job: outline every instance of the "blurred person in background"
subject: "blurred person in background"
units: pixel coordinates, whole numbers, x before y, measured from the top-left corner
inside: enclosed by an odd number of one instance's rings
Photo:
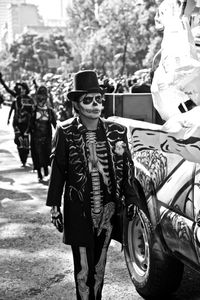
[[[132,93],[151,93],[151,75],[149,70],[149,73],[143,74],[139,76],[134,78],[132,87],[130,87],[131,94]]]
[[[26,167],[27,160],[29,152],[30,138],[30,125],[31,115],[33,110],[34,104],[33,99],[29,95],[29,90],[28,85],[24,82],[20,83],[16,83],[13,91],[8,87],[4,81],[1,72],[0,74],[0,82],[4,87],[15,99],[12,103],[9,113],[7,123],[9,124],[13,112],[14,112],[13,121],[12,125],[14,130],[14,141],[17,146],[18,152],[22,165],[22,167]]]
[[[37,170],[38,181],[41,182],[44,180],[48,179],[49,172],[48,168],[50,165],[50,160],[52,137],[52,125],[55,129],[56,125],[56,114],[53,108],[49,106],[47,101],[48,97],[48,92],[46,86],[39,86],[37,90],[35,99],[36,103],[32,116],[31,123],[31,153],[34,164],[35,170]]]
[[[57,119],[60,121],[64,121],[74,116],[73,115],[72,103],[68,100],[69,101],[65,101],[65,103],[64,103],[60,105],[59,105],[57,113]]]
[[[122,76],[116,80],[116,86],[114,92],[115,93],[128,93],[129,91],[129,89],[127,85],[126,78],[123,76]]]
[[[105,78],[102,80],[102,84],[99,85],[105,90],[105,93],[113,93],[115,89],[115,88],[112,82],[110,82],[109,78]]]
[[[21,94],[25,95],[24,94],[23,91],[22,93],[22,88],[26,90],[26,93],[25,94],[28,95],[29,94],[29,90],[28,86],[26,82],[16,82],[15,87],[14,85],[14,89],[11,89],[6,83],[3,78],[3,76],[1,72],[0,73],[0,83],[4,88],[12,97],[16,98],[22,95]]]
[[[51,85],[47,87],[46,86],[47,92],[47,101],[48,105],[52,107],[53,108],[54,108],[54,104],[53,97],[50,90],[51,90]],[[34,80],[32,81],[35,89],[35,97],[37,94],[38,86],[39,88],[37,81],[36,83],[36,79],[32,79]],[[37,103],[37,100],[34,101]]]

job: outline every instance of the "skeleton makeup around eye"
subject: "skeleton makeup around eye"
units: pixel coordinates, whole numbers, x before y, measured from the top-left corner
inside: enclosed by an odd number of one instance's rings
[[[94,101],[95,101],[99,104],[103,104],[101,103],[105,100],[104,99],[101,95],[94,96],[90,96],[86,95],[84,97],[80,102],[82,102],[86,105],[88,105],[92,103]]]

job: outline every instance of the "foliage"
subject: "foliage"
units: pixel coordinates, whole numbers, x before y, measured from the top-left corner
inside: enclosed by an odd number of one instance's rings
[[[112,52],[111,50],[112,57],[109,58],[113,61],[113,71],[116,75],[117,73],[122,74],[128,70],[128,60],[134,57],[135,59],[135,66],[138,65],[139,67],[139,62],[136,57],[136,56],[131,54],[139,51],[138,43],[136,41],[137,37],[139,40],[140,36],[139,28],[137,25],[138,17],[138,13],[133,13],[136,6],[133,1],[131,2],[127,0],[123,1],[121,0],[119,1],[115,0],[111,2],[107,0],[101,6],[100,14],[101,24],[106,27],[107,34],[112,44]],[[143,46],[141,42],[141,49]]]
[[[12,56],[12,60],[9,64],[12,73],[21,68],[27,71],[36,72],[43,74],[49,71],[48,62],[49,59],[58,59],[64,57],[66,62],[68,62],[72,59],[70,51],[70,46],[66,43],[64,35],[52,35],[48,38],[43,37],[27,33],[26,34],[22,34],[20,38],[11,45],[9,51]]]
[[[151,62],[147,59],[152,57],[149,53],[154,52],[155,47],[154,40],[157,35],[154,25],[154,18],[157,6],[156,0],[146,1],[112,0],[106,0],[100,1],[96,0],[74,0],[72,6],[68,8],[68,35],[71,39],[74,56],[78,55],[80,57],[75,61],[80,63],[74,67],[74,69],[85,68],[91,68],[96,69],[100,72],[114,75],[126,73],[131,73],[140,68],[149,67]],[[151,50],[151,44],[153,48]]]
[[[96,17],[95,6],[95,0],[76,0],[72,1],[73,5],[68,7],[67,12],[67,29],[68,31],[67,38],[71,40],[72,50],[73,55],[74,59],[77,64],[74,64],[74,71],[77,71],[80,67],[84,65],[86,55],[88,51],[88,45],[90,46],[92,42],[91,40],[95,38],[95,34],[100,27],[98,21]],[[86,63],[89,65],[91,62]]]
[[[67,66],[69,72],[75,72],[81,68],[88,68],[95,69],[100,73],[115,76],[125,74],[131,74],[138,69],[150,67],[154,56],[160,46],[161,38],[155,29],[154,22],[154,18],[157,7],[161,0],[92,0],[73,0],[71,5],[67,7],[67,20],[66,18],[67,31],[66,36],[60,35],[52,35],[48,38],[43,37],[27,33],[22,35],[20,40],[15,41],[11,46],[9,52],[12,56],[12,61],[8,64],[13,73],[20,68],[29,71],[42,73],[55,71],[57,70],[49,70],[48,63],[49,59],[57,59],[64,60]]]

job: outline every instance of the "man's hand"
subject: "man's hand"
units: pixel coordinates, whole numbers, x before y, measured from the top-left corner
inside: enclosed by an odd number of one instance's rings
[[[57,229],[59,232],[63,232],[63,220],[62,213],[60,211],[60,207],[54,206],[51,209],[51,221]]]

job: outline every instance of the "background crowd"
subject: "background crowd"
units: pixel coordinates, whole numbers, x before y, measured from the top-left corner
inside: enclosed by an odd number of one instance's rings
[[[17,146],[19,157],[23,167],[26,167],[27,157],[31,153],[33,168],[37,173],[39,183],[48,178],[49,172],[52,135],[52,125],[55,129],[57,121],[63,121],[70,118],[75,114],[72,106],[72,102],[68,100],[67,93],[73,89],[73,74],[65,78],[61,75],[50,73],[44,75],[32,74],[28,73],[24,76],[23,81],[6,81],[2,73],[0,73],[0,105],[5,104],[10,106],[10,111],[8,117],[8,125],[12,116],[12,122],[14,133],[14,142]],[[98,74],[98,80],[99,84],[106,93],[150,93],[150,69],[143,69],[136,72],[131,76],[119,76],[114,78],[110,78],[104,75]]]
[[[30,95],[34,97],[36,87],[35,86],[36,81],[38,85],[43,85],[47,88],[48,92],[49,99],[51,100],[51,105],[54,109],[56,113],[58,120],[62,121],[71,117],[72,111],[71,103],[67,99],[67,93],[72,89],[73,85],[73,79],[72,81],[73,74],[69,74],[67,78],[57,74],[49,73],[42,75],[36,73],[34,74],[27,73],[24,77],[24,81],[26,82],[28,86],[30,91]],[[142,69],[137,71],[132,75],[124,75],[113,78],[103,75],[99,74],[98,77],[100,86],[108,93],[150,93],[150,87],[151,83],[150,76],[150,69]],[[13,99],[12,95],[6,92],[2,85],[0,85],[0,103],[4,103],[10,105]],[[16,82],[10,80],[7,84],[11,89],[15,87]]]

